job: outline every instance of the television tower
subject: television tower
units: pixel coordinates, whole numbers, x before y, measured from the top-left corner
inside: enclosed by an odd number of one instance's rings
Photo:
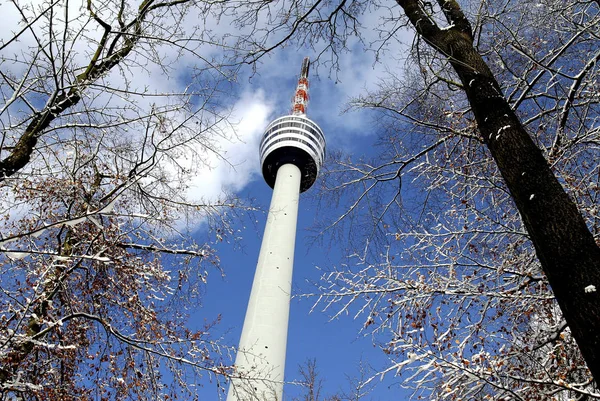
[[[263,176],[267,184],[273,189],[273,193],[253,283],[235,363],[237,378],[231,381],[226,401],[282,401],[293,263],[299,195],[310,188],[315,181],[324,160],[325,150],[324,134],[317,124],[306,117],[306,110],[308,102],[308,77],[310,60],[307,56],[303,62],[290,114],[276,119],[268,125],[261,141],[259,151]]]

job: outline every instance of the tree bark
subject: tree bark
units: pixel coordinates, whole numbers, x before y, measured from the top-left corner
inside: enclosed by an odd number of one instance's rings
[[[498,83],[485,61],[473,46],[473,36],[470,24],[455,0],[437,0],[451,28],[441,30],[425,12],[417,0],[395,0],[402,8],[419,35],[436,50],[447,57],[460,79],[477,122],[480,133],[499,169],[513,198],[536,251],[537,256],[550,284],[564,316],[596,382],[600,380],[600,250],[582,216],[551,170],[541,151],[535,144],[506,100]]]

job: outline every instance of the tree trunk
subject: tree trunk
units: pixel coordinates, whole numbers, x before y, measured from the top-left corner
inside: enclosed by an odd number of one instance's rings
[[[525,129],[503,95],[499,85],[486,63],[474,47],[471,27],[455,0],[438,0],[451,27],[442,31],[424,11],[417,0],[397,0],[418,33],[434,48],[448,58],[461,81],[476,119],[480,133],[499,169],[508,187],[535,248],[537,256],[547,277],[564,316],[596,381],[600,380],[600,274],[600,250],[580,213],[551,170],[546,160]]]

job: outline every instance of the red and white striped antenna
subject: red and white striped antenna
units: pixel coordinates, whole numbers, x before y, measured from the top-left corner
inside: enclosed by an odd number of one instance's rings
[[[310,63],[310,58],[306,56],[303,60],[301,71],[298,82],[295,94],[292,103],[292,115],[305,115],[309,97],[308,96],[308,78]]]

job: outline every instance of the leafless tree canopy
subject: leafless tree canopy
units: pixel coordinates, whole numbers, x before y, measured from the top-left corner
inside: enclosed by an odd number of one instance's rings
[[[531,222],[524,224],[516,205],[535,201],[541,192],[531,190],[515,203],[515,194],[494,154],[516,124],[506,119],[484,133],[467,86],[478,83],[458,74],[449,49],[441,52],[425,34],[416,37],[404,69],[383,80],[378,90],[354,100],[354,106],[375,108],[385,115],[377,159],[360,161],[340,159],[331,166],[325,190],[353,198],[342,215],[346,220],[332,220],[337,235],[345,235],[357,246],[354,261],[329,273],[321,290],[325,304],[338,312],[358,308],[365,316],[365,329],[380,333],[381,348],[393,358],[387,372],[404,376],[405,383],[426,399],[583,399],[600,397],[554,298],[561,286],[573,285],[567,296],[575,298],[570,311],[578,307],[581,318],[598,325],[598,302],[593,295],[590,304],[579,304],[579,298],[593,293],[595,276],[566,277],[577,264],[574,257],[561,265],[563,277],[550,288],[531,241]],[[595,241],[587,252],[597,265],[600,230],[597,212],[599,168],[598,94],[594,87],[598,77],[598,5],[594,2],[477,2],[461,4],[473,35],[473,49],[482,55],[504,98],[536,146],[579,210]],[[568,234],[552,246],[579,251]],[[422,7],[445,30],[440,16],[441,8]],[[585,345],[594,356],[594,336]],[[492,121],[496,107],[485,117]],[[543,215],[537,218],[550,221],[553,216]],[[529,175],[529,169],[521,169],[518,174]],[[518,164],[511,159],[508,168]],[[520,145],[511,154],[520,152]]]
[[[208,44],[219,45],[210,38],[201,9],[187,0],[130,2],[116,1],[81,3],[54,1],[15,1],[1,5],[3,14],[14,17],[14,25],[5,27],[0,45],[1,136],[0,149],[1,232],[0,351],[0,400],[162,399],[176,395],[189,399],[197,393],[193,385],[202,374],[221,382],[230,372],[222,353],[227,351],[210,332],[218,317],[202,322],[187,322],[191,307],[198,304],[199,294],[210,273],[221,274],[210,242],[229,236],[228,216],[233,216],[242,205],[233,197],[203,200],[187,198],[187,181],[219,157],[218,139],[230,132],[223,97],[229,77],[211,59],[202,57]],[[209,224],[212,236],[204,243],[192,242],[187,222]],[[172,75],[176,62],[187,63],[189,80],[182,84]],[[153,86],[139,76],[151,77]]]

